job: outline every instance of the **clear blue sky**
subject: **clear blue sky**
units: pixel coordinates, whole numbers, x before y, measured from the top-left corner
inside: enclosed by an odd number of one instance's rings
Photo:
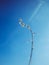
[[[25,28],[22,28],[18,23],[18,19],[21,18],[23,19],[24,23],[25,23],[31,26],[31,27],[33,31],[33,32],[37,33],[34,35],[34,47],[32,60],[31,65],[49,65],[49,1],[47,0],[43,1],[39,0],[0,0],[0,65],[27,65],[29,60],[30,50],[31,46],[31,42],[27,42],[30,38],[31,40],[31,35],[29,31]]]

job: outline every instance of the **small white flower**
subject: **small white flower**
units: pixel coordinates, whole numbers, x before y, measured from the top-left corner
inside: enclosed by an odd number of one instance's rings
[[[29,25],[27,25],[27,28],[30,30],[31,29]]]
[[[21,22],[19,21],[20,26],[21,24]]]
[[[23,21],[21,17],[19,20],[19,22],[22,22]]]
[[[23,23],[20,24],[22,25],[20,26],[25,27],[25,24]]]

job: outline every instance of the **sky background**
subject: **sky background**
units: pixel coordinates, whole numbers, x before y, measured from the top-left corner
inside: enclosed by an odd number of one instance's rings
[[[49,65],[49,0],[0,0],[0,65],[27,65],[29,60],[30,53],[31,47],[31,42],[27,40],[31,40],[31,35],[29,31],[30,30],[27,30],[26,28],[22,28],[19,24],[18,21],[19,18],[22,18],[24,23],[29,24],[32,29],[32,31],[36,33],[34,36],[34,47],[32,60],[31,65]]]

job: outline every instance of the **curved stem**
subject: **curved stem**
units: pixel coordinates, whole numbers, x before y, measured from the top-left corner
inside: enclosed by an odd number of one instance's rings
[[[22,18],[21,20],[20,18],[19,23],[22,27],[26,27],[31,33],[32,39],[31,50],[30,56],[29,63],[28,65],[32,64],[31,63],[32,58],[33,48],[33,33],[31,28],[29,28],[31,27],[22,22]]]
[[[32,58],[33,48],[33,35],[32,30],[30,30],[32,38],[31,50],[30,56],[29,63],[28,65],[32,64],[31,63]]]

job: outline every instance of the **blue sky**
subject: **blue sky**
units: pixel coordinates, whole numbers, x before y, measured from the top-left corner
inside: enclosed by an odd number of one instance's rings
[[[34,35],[34,47],[32,60],[31,65],[49,65],[49,0],[42,1],[40,0],[9,0],[11,1],[6,0],[2,1],[4,0],[0,0],[0,65],[27,65],[29,60],[30,51],[31,47],[31,42],[27,42],[30,38],[31,40],[31,35],[29,31],[25,28],[22,28],[18,23],[18,19],[21,18],[23,19],[24,23],[25,23],[31,26],[31,27],[33,31],[33,32],[37,33]]]

